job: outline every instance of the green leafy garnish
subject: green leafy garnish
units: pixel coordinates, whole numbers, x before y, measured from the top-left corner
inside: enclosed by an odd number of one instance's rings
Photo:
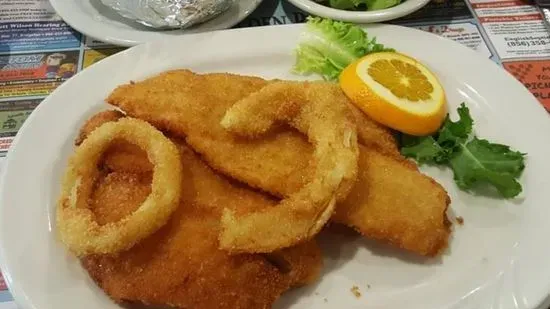
[[[402,135],[401,152],[404,156],[413,158],[421,164],[442,164],[447,165],[453,170],[455,183],[463,190],[470,190],[481,184],[490,184],[505,198],[513,198],[522,192],[522,188],[518,180],[525,167],[525,154],[511,149],[509,146],[490,142],[476,137],[471,137],[473,130],[473,119],[464,103],[458,108],[459,120],[454,122],[447,117],[439,130],[434,135],[421,137],[406,135]]]
[[[468,109],[463,102],[457,110],[459,116],[459,120],[455,122],[451,121],[448,114],[443,124],[438,133],[437,142],[442,145],[446,146],[448,148],[456,147],[458,143],[466,141],[469,137],[473,130],[473,120],[469,113],[469,109]]]
[[[356,11],[363,10],[363,11],[367,10],[371,11],[372,10],[379,10],[384,9],[395,6],[401,3],[401,0],[328,0],[328,6],[336,9]]]
[[[401,145],[402,143],[401,153],[405,156],[413,158],[420,163],[445,163],[448,159],[448,151],[439,145],[435,139],[431,136],[421,137],[406,135],[402,135]]]
[[[328,5],[333,8],[344,10],[356,10],[359,6],[363,4],[366,5],[367,0],[328,0]]]
[[[310,16],[305,25],[305,30],[301,35],[300,41],[296,51],[296,62],[292,72],[305,75],[314,74],[319,74],[326,80],[336,80],[344,68],[357,59],[363,56],[374,52],[389,51],[393,51],[376,42],[375,38],[370,39],[365,31],[358,26],[348,23]]]
[[[380,10],[395,6],[401,3],[401,0],[368,0],[366,4],[367,4],[367,6],[368,10],[372,11],[373,10]]]
[[[460,188],[466,190],[471,188],[478,182],[486,182],[492,185],[506,198],[511,198],[516,196],[523,190],[516,178],[520,176],[524,168],[524,155],[516,151],[512,151],[508,146],[492,143],[475,137],[471,141],[459,145],[459,150],[454,153],[449,160],[449,164],[453,171],[455,181]]]

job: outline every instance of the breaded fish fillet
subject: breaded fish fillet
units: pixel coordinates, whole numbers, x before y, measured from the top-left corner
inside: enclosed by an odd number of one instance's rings
[[[146,80],[121,86],[114,90],[107,99],[108,103],[118,107],[131,116],[146,120],[160,129],[182,137],[214,168],[234,178],[279,197],[285,197],[295,192],[311,179],[312,168],[309,164],[313,149],[304,136],[288,128],[282,127],[259,139],[243,139],[224,130],[220,122],[228,108],[241,99],[262,88],[269,82],[259,78],[222,73],[199,75],[186,70],[178,70],[164,73]],[[446,192],[439,184],[421,173],[412,164],[400,156],[391,132],[355,110],[359,141],[366,146],[361,148],[359,161],[363,166],[352,194],[336,207],[335,221],[352,227],[361,232],[364,236],[380,240],[422,255],[435,256],[446,247],[451,230],[445,213],[450,201]],[[378,164],[369,164],[370,158],[375,158]]]
[[[277,201],[232,182],[214,172],[184,145],[180,144],[183,167],[185,172],[181,204],[164,227],[129,250],[116,255],[91,255],[81,260],[83,266],[102,289],[117,302],[139,303],[186,308],[237,308],[246,309],[271,308],[272,303],[283,293],[292,287],[309,283],[317,279],[322,263],[321,252],[314,241],[309,242],[267,255],[250,254],[232,255],[218,249],[218,237],[221,212],[224,207],[229,207],[239,213],[244,213],[275,205]],[[91,206],[98,222],[103,224],[118,220],[135,210],[150,192],[151,172],[133,173],[105,169],[105,176],[99,179],[91,199]],[[147,160],[136,146],[127,144],[124,148],[132,150],[133,158],[139,158],[138,165]]]
[[[359,167],[359,173],[357,182],[345,201],[338,205],[333,221],[352,227],[363,235],[375,239],[384,241],[396,246],[428,256],[434,256],[447,246],[449,235],[450,224],[445,214],[445,210],[450,200],[445,190],[436,182],[432,179],[419,172],[417,166],[403,158],[389,156],[371,148],[360,146]]]
[[[106,102],[119,107],[130,116],[147,121],[162,130],[186,138],[187,143],[203,157],[212,167],[232,175],[243,175],[249,185],[282,197],[279,192],[295,192],[310,180],[303,175],[311,175],[313,169],[302,158],[304,153],[311,153],[312,149],[305,136],[287,127],[281,127],[274,132],[256,140],[247,140],[230,133],[221,126],[220,122],[228,108],[237,101],[262,88],[269,82],[257,77],[241,76],[223,73],[199,75],[187,70],[178,70],[168,72],[142,82],[121,86],[110,95]],[[386,129],[363,116],[357,137],[361,143],[396,153],[397,149],[392,134]],[[353,114],[357,117],[363,114],[357,109]],[[342,100],[349,102],[343,93]]]

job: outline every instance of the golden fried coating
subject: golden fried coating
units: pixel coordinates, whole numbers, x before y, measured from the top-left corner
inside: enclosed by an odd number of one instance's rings
[[[450,199],[443,187],[432,179],[419,172],[417,167],[408,160],[385,155],[378,151],[361,146],[360,148],[358,181],[346,200],[339,204],[333,217],[333,221],[345,224],[355,229],[363,235],[390,243],[395,246],[429,256],[434,256],[440,253],[447,245],[450,232],[450,224],[445,213],[450,203]]]
[[[285,121],[308,137],[315,149],[310,163],[314,168],[312,180],[296,192],[290,194],[275,207],[259,212],[237,217],[229,210],[225,210],[222,219],[222,233],[220,237],[220,247],[233,252],[269,252],[296,244],[311,238],[317,234],[332,216],[337,198],[345,198],[356,180],[358,149],[356,128],[347,105],[347,100],[339,88],[325,82],[297,82],[282,81],[272,83],[238,102],[229,109],[222,120],[222,126],[235,133],[252,138],[260,138],[278,122]]]
[[[349,102],[348,106],[355,120],[359,143],[370,148],[376,149],[382,153],[390,155],[400,156],[399,150],[397,146],[397,142],[391,130],[375,122],[350,102]]]
[[[221,207],[226,206],[244,212],[272,206],[276,202],[244,188],[238,188],[212,172],[188,152],[184,162],[187,167],[184,196],[178,209],[166,226],[128,251],[115,256],[97,255],[84,258],[81,262],[101,288],[116,301],[141,302],[146,304],[167,305],[185,308],[271,308],[271,304],[285,291],[293,286],[309,283],[317,278],[321,263],[320,251],[313,241],[275,254],[280,260],[275,261],[268,256],[244,254],[232,256],[219,249],[217,240]],[[94,212],[99,222],[107,222],[118,219],[131,212],[142,202],[150,190],[149,175],[112,172],[99,182],[93,198]]]
[[[125,141],[121,140],[114,144],[105,152],[104,157],[103,165],[107,170],[116,171],[124,171],[132,173],[146,173],[152,171],[153,167],[146,154],[143,150]]]
[[[203,74],[196,74],[188,70],[176,70],[166,72],[143,81],[120,86],[109,95],[107,102],[120,108],[131,116],[148,121],[160,129],[186,139],[187,143],[205,159],[210,166],[237,179],[246,181],[250,186],[258,188],[277,196],[284,197],[280,192],[295,192],[304,186],[311,178],[313,170],[308,161],[303,159],[312,157],[313,149],[303,134],[297,134],[294,129],[282,126],[256,140],[244,139],[224,129],[220,124],[225,112],[239,100],[264,87],[270,82],[260,78],[223,73]],[[357,110],[353,114],[362,127],[358,129],[358,139],[368,145],[372,145],[390,152],[396,152],[396,145],[389,130],[371,120]]]
[[[91,208],[95,216],[94,219],[101,225],[118,221],[130,214],[137,209],[139,205],[151,192],[151,173],[147,173],[139,176],[134,174],[122,172],[106,174],[100,178],[96,184],[95,190],[91,199]]]
[[[173,140],[179,144],[183,169],[183,190],[179,207],[164,227],[129,250],[116,255],[92,255],[81,259],[82,265],[102,289],[117,302],[139,303],[187,308],[238,308],[242,309],[271,308],[271,304],[289,288],[313,282],[317,279],[322,265],[322,258],[316,243],[312,241],[268,255],[249,254],[233,255],[218,249],[218,239],[221,212],[225,206],[240,214],[275,206],[277,201],[230,181],[214,172],[181,142]],[[90,203],[97,222],[103,224],[119,220],[136,210],[150,192],[151,173],[130,173],[126,171],[109,171],[97,181]],[[139,148],[128,144],[128,150]],[[143,154],[131,151],[135,157]]]
[[[125,141],[120,141],[115,143],[106,150],[102,164],[106,167],[111,170],[125,171],[130,172],[143,173],[152,171],[153,167],[144,151],[138,147],[133,146]],[[125,116],[122,112],[115,110],[107,110],[105,111],[101,111],[89,118],[81,128],[74,142],[76,146],[80,145],[86,137],[88,135],[95,129],[105,122],[115,121]]]
[[[178,149],[175,144],[154,127],[145,121],[133,118],[125,117],[116,121],[106,122],[93,130],[75,150],[69,159],[62,181],[61,190],[56,209],[56,230],[60,239],[73,254],[80,256],[91,254],[114,253],[127,250],[143,239],[149,236],[165,224],[177,207],[180,197],[182,180],[181,163]],[[145,151],[153,164],[153,173],[151,194],[147,197],[137,211],[119,221],[102,225],[98,224],[89,208],[89,199],[94,187],[96,176],[101,172],[98,167],[106,150],[119,139],[134,144]]]
[[[313,147],[303,135],[284,127],[272,131],[258,139],[243,139],[225,130],[220,123],[227,110],[236,102],[265,86],[269,82],[259,78],[224,73],[199,75],[186,70],[178,70],[164,73],[146,80],[121,86],[114,90],[107,99],[108,103],[118,107],[131,116],[143,119],[162,129],[182,137],[215,169],[233,178],[280,197],[285,197],[297,191],[312,178],[313,172],[309,164],[313,153]],[[450,234],[450,230],[445,212],[450,201],[440,186],[414,168],[413,164],[401,158],[391,132],[371,120],[356,110],[351,109],[356,116],[359,140],[364,146],[360,152],[360,162],[371,156],[363,153],[367,150],[380,152],[379,161],[386,165],[364,164],[358,176],[354,197],[348,198],[343,211],[335,210],[340,214],[337,221],[361,231],[364,236],[374,238],[423,255],[435,255],[445,247]],[[410,190],[389,190],[379,185],[368,186],[380,175],[393,175],[383,179],[387,186],[395,188],[403,184],[401,176],[413,181],[405,184],[411,186]]]
[[[125,116],[120,111],[114,110],[106,110],[93,115],[91,118],[89,118],[81,128],[77,137],[75,141],[75,145],[80,145],[86,137],[89,134],[96,128],[105,123],[111,121],[115,121]]]

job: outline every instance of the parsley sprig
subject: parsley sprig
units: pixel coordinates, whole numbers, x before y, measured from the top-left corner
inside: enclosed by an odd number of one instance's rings
[[[401,139],[401,153],[405,156],[415,159],[419,164],[428,164],[447,165],[453,170],[455,183],[463,190],[470,190],[481,184],[490,184],[505,198],[513,198],[522,192],[522,187],[518,180],[525,167],[525,154],[511,149],[509,146],[490,142],[472,135],[474,122],[466,106],[463,102],[458,109],[459,120],[453,122],[448,115],[439,130],[431,136],[417,136],[403,135]]]

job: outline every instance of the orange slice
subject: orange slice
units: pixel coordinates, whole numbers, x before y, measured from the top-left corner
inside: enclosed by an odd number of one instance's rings
[[[340,76],[340,85],[344,92],[356,106],[362,110],[373,119],[389,127],[401,132],[413,135],[428,135],[438,130],[447,113],[446,99],[444,90],[437,78],[427,67],[411,57],[395,52],[381,52],[367,55],[353,63],[343,70]]]

